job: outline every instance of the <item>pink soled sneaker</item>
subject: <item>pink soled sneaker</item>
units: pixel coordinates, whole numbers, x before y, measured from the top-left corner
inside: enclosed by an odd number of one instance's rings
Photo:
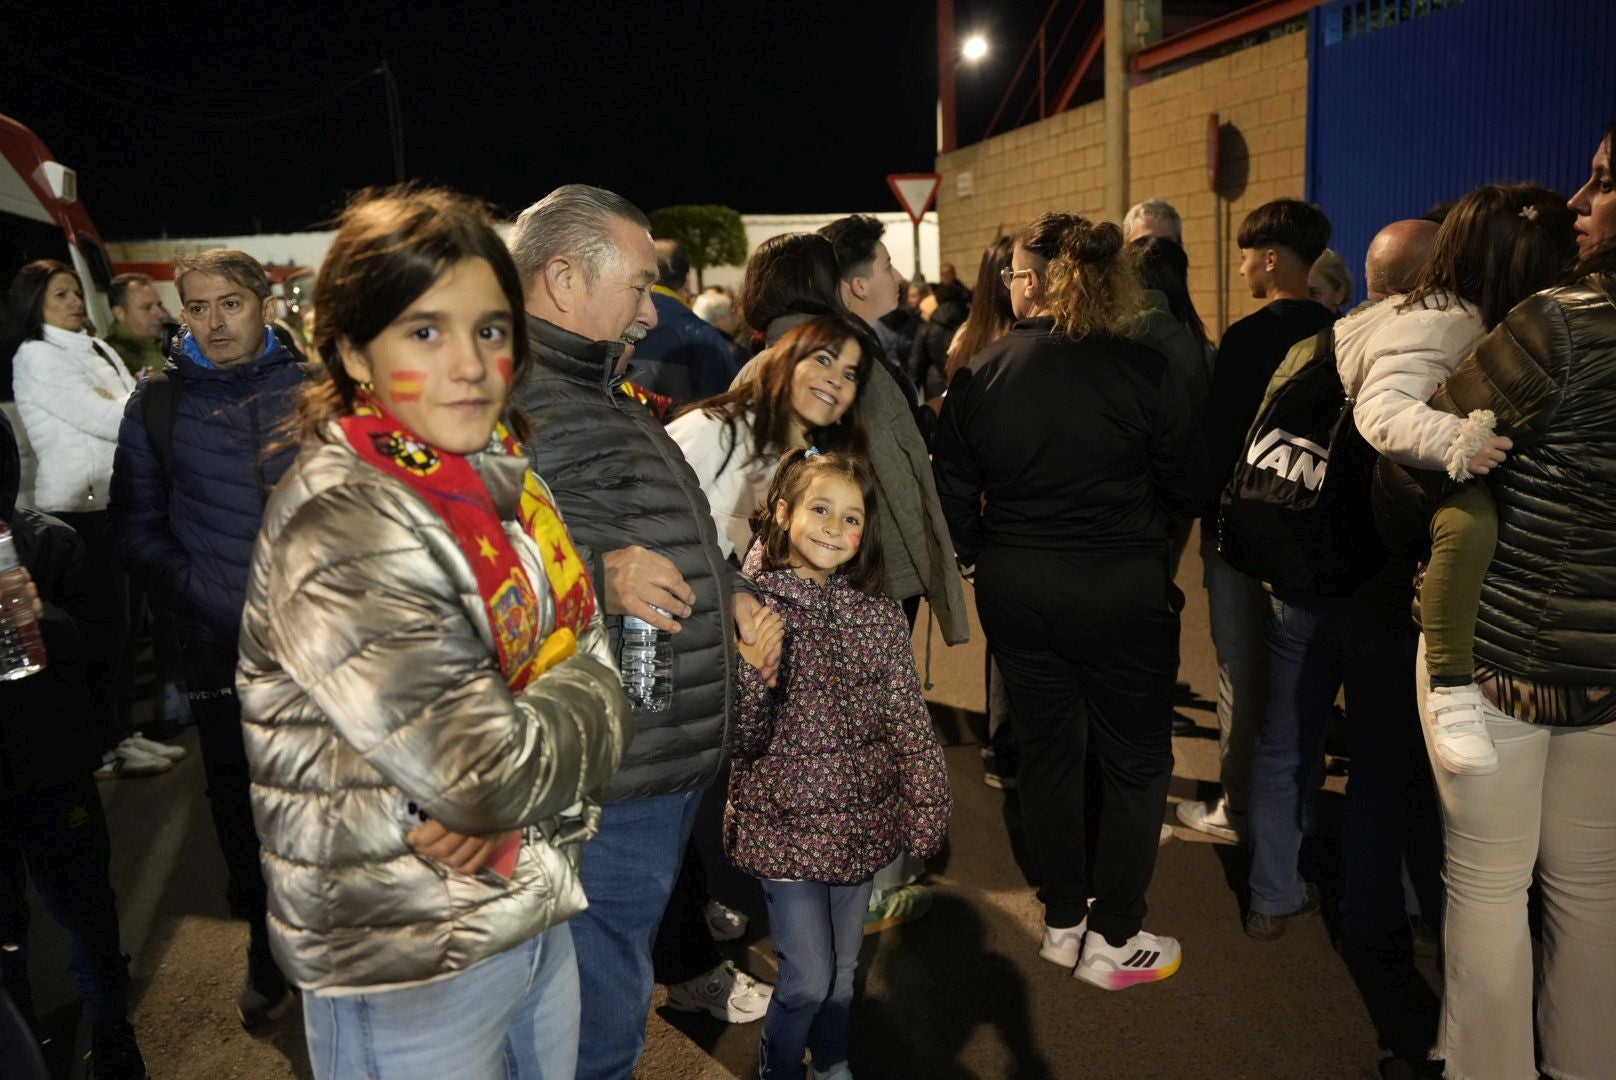
[[[1089,930],[1084,937],[1081,959],[1074,970],[1075,977],[1106,990],[1119,990],[1146,983],[1164,980],[1176,972],[1181,965],[1182,953],[1178,941],[1171,937],[1154,935],[1140,930],[1121,947],[1113,947],[1098,933]]]

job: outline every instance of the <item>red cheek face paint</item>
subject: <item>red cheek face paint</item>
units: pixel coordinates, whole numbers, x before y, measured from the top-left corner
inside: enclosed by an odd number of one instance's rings
[[[396,402],[411,403],[421,401],[428,373],[424,371],[414,370],[399,370],[392,374],[389,386],[391,398]]]
[[[514,364],[513,358],[509,356],[501,356],[496,359],[496,367],[503,381],[507,387],[511,384],[513,376]]]
[[[855,554],[861,548],[862,540],[862,533],[858,532],[853,532],[848,534],[849,538],[849,542],[852,550]]]

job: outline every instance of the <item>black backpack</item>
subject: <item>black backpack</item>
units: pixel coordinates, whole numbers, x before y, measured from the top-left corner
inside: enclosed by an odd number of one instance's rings
[[[1349,596],[1383,568],[1388,555],[1377,530],[1369,494],[1378,455],[1360,435],[1353,418],[1354,402],[1346,394],[1338,372],[1334,350],[1334,329],[1330,326],[1317,335],[1315,357],[1278,387],[1255,421],[1250,438],[1221,497],[1218,516],[1218,551],[1232,567],[1279,590],[1325,596]]]

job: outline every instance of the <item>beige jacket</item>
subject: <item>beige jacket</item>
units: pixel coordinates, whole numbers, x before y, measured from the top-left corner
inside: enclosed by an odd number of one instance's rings
[[[599,808],[589,797],[613,775],[631,733],[630,718],[598,614],[573,655],[512,696],[501,673],[473,571],[444,522],[412,490],[365,464],[331,426],[306,445],[268,503],[253,559],[241,632],[238,683],[276,959],[291,980],[305,989],[393,984],[442,977],[513,947],[586,907],[576,870],[580,846],[598,828]],[[406,841],[412,802],[453,831],[479,835],[523,828],[526,840],[511,880],[503,886],[455,873],[414,853]],[[536,549],[515,521],[525,459],[473,457],[532,581],[545,580]],[[540,585],[542,633],[555,629],[549,589]]]

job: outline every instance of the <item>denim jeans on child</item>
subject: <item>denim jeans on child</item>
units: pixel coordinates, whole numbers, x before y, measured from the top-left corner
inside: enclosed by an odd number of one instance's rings
[[[641,1056],[654,981],[652,966],[653,943],[673,889],[702,796],[702,790],[618,801],[604,805],[598,834],[585,845],[581,878],[590,907],[570,922],[578,956],[582,1010],[577,1080],[629,1080]]]
[[[579,1025],[578,969],[568,924],[563,923],[449,978],[414,987],[357,995],[304,994],[305,1035],[315,1080],[350,1080],[361,1077],[384,1077],[393,1080],[572,1080],[576,1067]]]
[[[765,1019],[759,1050],[760,1080],[801,1079],[804,1048],[810,1052],[814,1069],[822,1074],[847,1061],[855,973],[863,937],[863,919],[873,887],[870,881],[850,886],[831,886],[810,881],[762,881],[775,943],[779,976]]]

